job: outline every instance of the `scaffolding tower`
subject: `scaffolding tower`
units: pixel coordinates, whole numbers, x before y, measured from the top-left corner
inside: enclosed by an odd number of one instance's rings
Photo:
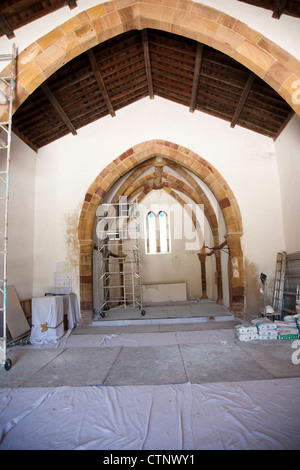
[[[0,213],[0,252],[1,260],[0,265],[3,274],[0,280],[0,311],[2,328],[0,340],[0,361],[6,370],[10,369],[12,364],[11,360],[7,357],[7,269],[8,241],[8,215],[9,187],[11,143],[12,121],[12,111],[15,69],[16,51],[15,43],[12,45],[12,54],[0,54],[0,61],[11,61],[11,65],[10,74],[5,76],[0,76],[0,104],[7,106],[8,110],[7,115],[7,120],[0,120]]]
[[[120,203],[105,203],[100,206],[100,215],[97,215],[97,226],[96,233],[98,241],[98,248],[97,253],[98,257],[99,283],[99,304],[95,314],[95,319],[106,316],[106,311],[113,307],[122,307],[126,309],[128,306],[132,307],[139,308],[141,315],[145,315],[145,311],[143,308],[140,269],[139,234],[139,216],[137,204],[133,203],[122,202]]]

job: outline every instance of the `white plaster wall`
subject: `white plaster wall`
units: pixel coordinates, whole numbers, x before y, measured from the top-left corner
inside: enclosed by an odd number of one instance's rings
[[[17,137],[13,135],[11,149],[10,181],[9,190],[9,209],[8,232],[8,283],[15,286],[19,299],[27,299],[32,297],[33,289],[34,247],[34,216],[35,194],[35,171],[37,155]]]
[[[102,169],[126,150],[143,141],[154,139],[165,139],[189,148],[210,162],[223,176],[233,191],[240,207],[243,220],[244,232],[242,243],[246,260],[252,267],[247,277],[258,279],[260,271],[265,271],[269,275],[273,275],[276,252],[284,248],[280,191],[273,140],[238,127],[232,129],[228,123],[198,112],[192,114],[184,107],[156,97],[154,100],[144,99],[118,112],[115,118],[108,117],[79,130],[77,136],[68,136],[40,150],[37,159],[36,188],[35,230],[34,295],[40,295],[52,287],[56,261],[70,259],[73,267],[73,289],[78,295],[78,249],[76,245],[76,223],[86,191]]]
[[[278,169],[282,199],[282,207],[284,227],[285,243],[285,248],[288,253],[293,253],[300,250],[300,119],[296,114],[286,128],[275,142],[275,148],[278,165]]]

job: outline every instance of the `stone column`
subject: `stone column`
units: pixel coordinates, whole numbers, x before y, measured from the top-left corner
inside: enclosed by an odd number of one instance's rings
[[[201,298],[203,299],[207,299],[207,293],[206,288],[207,290],[206,281],[206,264],[205,266],[206,259],[205,246],[204,244],[200,252],[198,253],[197,253],[199,260],[201,264],[201,276],[202,290],[202,294]]]
[[[237,316],[241,316],[244,312],[245,305],[244,290],[244,277],[243,254],[241,244],[241,240],[242,232],[232,232],[225,235],[229,249],[229,277],[230,299],[230,308],[232,312]]]
[[[81,317],[84,323],[92,323],[93,313],[93,256],[94,240],[90,239],[80,240],[79,245],[80,243],[80,301]]]

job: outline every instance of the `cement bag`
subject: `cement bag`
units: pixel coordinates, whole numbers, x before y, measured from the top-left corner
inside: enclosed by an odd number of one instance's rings
[[[240,341],[248,341],[257,340],[259,339],[259,335],[254,333],[249,333],[239,334],[235,333],[235,337]]]
[[[259,333],[259,339],[262,340],[273,340],[278,338],[278,334],[277,330],[266,330],[268,331],[263,331]]]
[[[257,334],[257,330],[256,326],[246,325],[239,325],[235,326],[235,333],[240,334],[250,333],[251,334]]]
[[[278,339],[282,340],[297,339],[299,338],[299,331],[296,333],[291,333],[291,331],[289,330],[281,330],[279,331],[278,332]]]
[[[257,326],[258,331],[277,330],[277,324],[267,319],[260,319],[256,324],[256,328]]]
[[[277,337],[277,327],[276,329],[272,329],[264,330],[263,329],[258,331],[259,336],[270,336],[275,337],[273,336]]]
[[[285,321],[275,321],[276,324],[278,329],[282,329],[297,328],[297,324],[296,321],[291,322]]]

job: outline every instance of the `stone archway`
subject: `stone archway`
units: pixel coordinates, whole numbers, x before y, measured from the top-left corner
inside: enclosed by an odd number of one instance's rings
[[[283,97],[299,116],[300,114],[300,61],[271,41],[239,20],[211,7],[190,1],[160,3],[155,0],[128,0],[125,6],[123,0],[115,0],[99,4],[76,15],[33,43],[18,55],[18,65],[16,81],[16,98],[14,102],[14,111],[25,101],[27,97],[53,73],[76,56],[102,42],[130,30],[137,29],[152,28],[184,36],[210,46],[230,56],[248,68],[265,81]],[[7,116],[7,105],[0,105],[0,114],[3,121]],[[8,74],[6,69],[2,74]]]
[[[244,313],[244,277],[243,254],[241,244],[241,237],[243,232],[241,214],[235,197],[230,188],[219,172],[204,159],[192,151],[177,144],[162,140],[150,140],[137,145],[129,149],[113,161],[101,171],[89,188],[85,196],[80,216],[78,230],[78,236],[80,247],[80,292],[82,313],[87,312],[91,314],[93,307],[93,297],[92,254],[94,245],[93,232],[96,213],[97,208],[111,187],[123,176],[139,164],[152,157],[157,156],[165,158],[183,168],[188,169],[204,182],[214,195],[222,212],[226,228],[226,238],[230,253],[230,307],[232,312],[238,315]]]

